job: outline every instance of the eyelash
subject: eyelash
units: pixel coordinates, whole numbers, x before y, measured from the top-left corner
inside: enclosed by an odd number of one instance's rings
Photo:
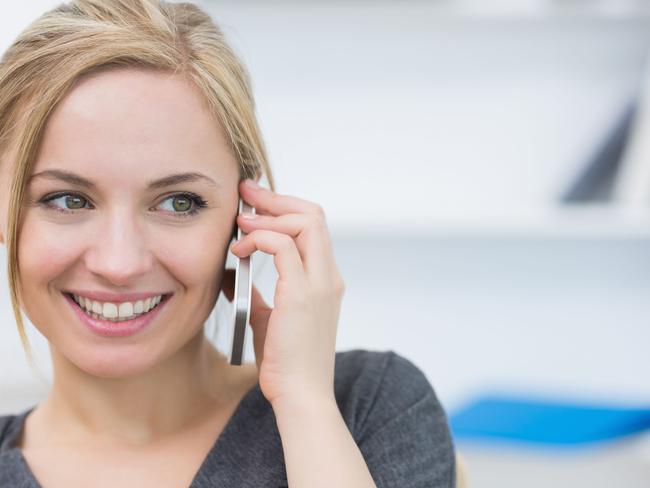
[[[196,205],[191,209],[184,212],[173,212],[172,215],[176,218],[188,218],[198,214],[203,208],[207,207],[208,202],[198,195],[190,192],[182,192],[167,196],[163,201],[177,197],[188,197]],[[64,214],[72,214],[83,209],[65,209],[52,205],[50,202],[59,198],[69,196],[76,196],[88,201],[85,197],[76,193],[65,192],[44,196],[39,202],[49,209],[51,209]]]

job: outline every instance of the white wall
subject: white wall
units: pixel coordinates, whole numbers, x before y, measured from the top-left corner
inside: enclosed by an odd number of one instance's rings
[[[281,8],[266,4],[248,8],[214,7],[215,14],[252,69],[261,117],[282,191],[306,195],[326,205],[332,224],[342,228],[381,229],[387,225],[410,229],[471,228],[478,224],[511,227],[522,222],[543,221],[550,204],[562,192],[636,88],[648,40],[647,22],[638,19],[618,20],[594,17],[501,17],[493,18],[444,16],[425,3],[371,4],[360,2],[349,6],[327,7],[322,4]]]
[[[553,211],[554,203],[637,88],[650,35],[646,16],[601,17],[589,15],[457,16],[423,2],[373,3],[265,2],[215,3],[210,10],[251,71],[261,120],[280,191],[319,201],[327,209],[330,223],[340,230],[373,230],[398,227],[407,231],[489,228],[512,229],[561,220]],[[0,20],[0,45],[6,45],[31,17],[58,2],[41,0],[15,5]],[[494,11],[498,12],[514,2],[497,2]],[[528,2],[530,11],[539,11],[541,2]],[[603,217],[616,226],[616,217]]]

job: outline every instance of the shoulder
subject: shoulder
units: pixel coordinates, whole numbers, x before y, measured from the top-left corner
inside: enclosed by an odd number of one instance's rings
[[[0,453],[9,448],[10,441],[12,441],[14,436],[15,425],[19,416],[18,413],[14,415],[6,415],[0,416]]]
[[[4,415],[0,415],[0,455],[12,449],[22,431],[26,416],[35,409],[37,405],[34,405],[15,414]]]
[[[18,487],[27,486],[19,449],[12,447],[21,427],[21,422],[25,412],[13,415],[6,415],[0,416],[0,486],[9,486]]]
[[[354,439],[361,451],[377,486],[399,486],[405,488],[446,488],[456,486],[455,473],[455,449],[446,414],[424,372],[410,360],[393,351],[373,351],[357,349],[349,351],[337,353],[335,371],[335,393],[339,408]]]
[[[340,351],[336,353],[336,369],[337,379],[344,382],[356,379],[360,377],[371,382],[399,379],[414,382],[421,387],[430,388],[431,386],[422,370],[410,360],[392,350],[381,351],[361,349],[354,349],[346,351]]]
[[[433,387],[424,372],[410,360],[392,350],[376,351],[361,349],[336,352],[335,375],[335,392],[339,406],[346,413],[354,416],[350,419],[354,425],[350,426],[358,431],[362,430],[371,419],[373,424],[383,424],[410,409],[414,409],[421,404],[426,404],[434,418],[446,429],[447,420]]]
[[[409,359],[391,350],[383,351],[376,351],[361,349],[336,352],[335,373],[335,386],[342,396],[359,393],[361,389],[363,393],[373,393],[381,395],[389,392],[394,393],[398,391],[406,395],[410,399],[416,400],[427,395],[435,395],[434,391],[424,372]]]

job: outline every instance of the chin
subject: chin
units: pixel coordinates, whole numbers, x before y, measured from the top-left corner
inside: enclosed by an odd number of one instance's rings
[[[90,375],[100,378],[111,378],[115,379],[136,377],[142,375],[166,362],[173,361],[175,356],[182,352],[194,336],[187,337],[172,336],[164,338],[158,338],[158,340],[127,342],[118,345],[113,341],[101,342],[85,339],[71,338],[59,351],[65,356],[65,360],[72,363],[79,369]],[[185,353],[194,354],[189,348]],[[199,328],[198,333],[203,334],[203,329]]]
[[[117,347],[113,344],[108,345],[88,344],[83,345],[75,344],[68,347],[57,348],[59,352],[59,359],[71,363],[80,370],[90,375],[101,378],[112,378],[116,379],[134,377],[140,375],[155,366],[160,360],[152,349],[151,345],[141,344],[133,344]]]

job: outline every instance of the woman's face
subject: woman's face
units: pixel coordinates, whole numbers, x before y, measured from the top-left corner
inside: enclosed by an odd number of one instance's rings
[[[212,117],[198,91],[184,78],[160,72],[121,70],[96,74],[80,81],[57,107],[48,122],[27,190],[19,246],[19,260],[24,312],[57,351],[81,369],[96,376],[116,377],[134,375],[173,355],[200,331],[218,296],[238,205],[238,166],[218,123]],[[132,335],[108,337],[92,332],[79,318],[64,294],[67,290],[114,293],[172,294],[149,326]],[[9,173],[13,161],[2,161],[2,237],[6,237]],[[204,175],[169,184],[163,179],[182,173]],[[188,193],[198,196],[208,204],[202,209]]]

